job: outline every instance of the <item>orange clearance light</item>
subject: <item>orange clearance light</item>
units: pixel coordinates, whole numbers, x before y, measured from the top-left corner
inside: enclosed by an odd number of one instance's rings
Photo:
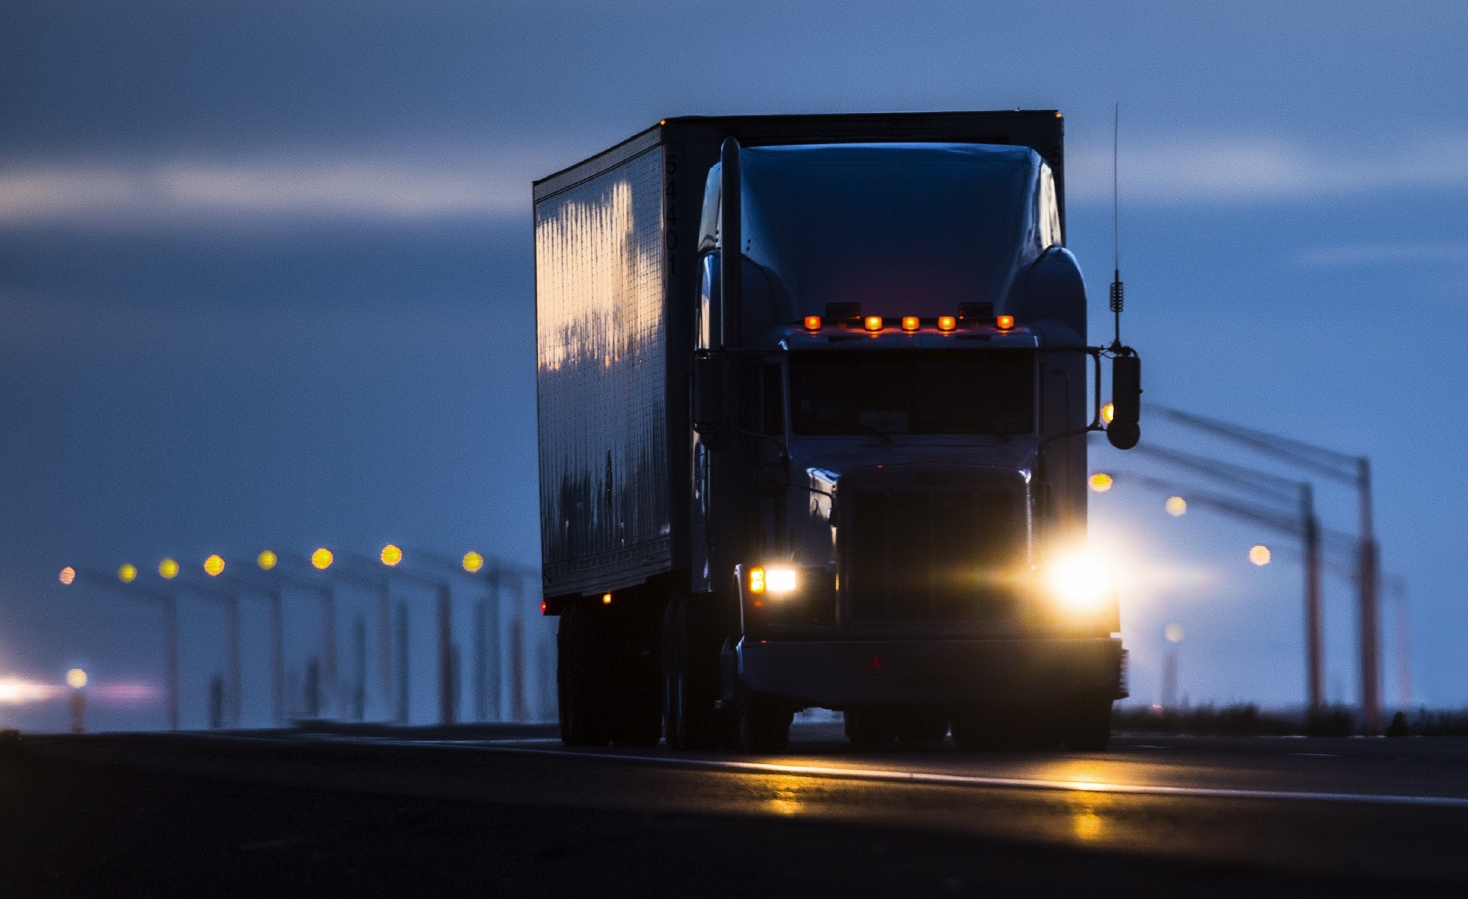
[[[761,566],[756,566],[750,569],[749,578],[749,587],[751,594],[763,594],[766,590],[766,574],[765,569]]]
[[[867,331],[880,331],[883,327],[883,320],[881,316],[869,315],[864,318],[864,326]]]
[[[70,566],[62,568],[59,574],[59,581],[64,585],[71,585],[74,581],[76,577],[76,571]]]
[[[940,316],[937,321],[937,326],[940,331],[951,331],[956,329],[956,318],[953,316]]]
[[[920,326],[920,321],[918,317],[914,316],[904,316],[901,321],[901,327],[903,331],[909,332],[918,330]]]
[[[1015,324],[1015,320],[1013,315],[999,315],[996,320],[996,325],[999,330],[1008,330],[1013,328]]]
[[[804,326],[807,330],[816,331],[822,327],[822,321],[821,316],[811,315],[804,317]]]
[[[611,604],[612,600],[612,594],[609,592],[602,595],[602,602],[605,606]]]
[[[543,616],[547,611],[547,602],[543,599],[540,604],[540,610]]]
[[[330,567],[333,562],[334,557],[331,551],[325,548],[318,548],[312,554],[310,558],[311,564],[319,570],[325,570]]]
[[[1114,420],[1114,404],[1109,402],[1102,407],[1101,416],[1104,421],[1109,424]]]
[[[208,557],[202,565],[207,574],[216,577],[224,571],[225,567],[225,562],[221,556],[215,554]]]

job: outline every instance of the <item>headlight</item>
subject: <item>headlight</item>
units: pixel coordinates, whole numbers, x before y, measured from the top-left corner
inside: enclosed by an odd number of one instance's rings
[[[1114,590],[1114,578],[1110,568],[1093,557],[1084,553],[1059,558],[1047,566],[1044,573],[1044,582],[1049,594],[1068,610],[1079,613],[1099,611],[1110,598]]]
[[[748,574],[750,594],[787,594],[795,591],[798,586],[797,574],[794,568],[754,566]]]

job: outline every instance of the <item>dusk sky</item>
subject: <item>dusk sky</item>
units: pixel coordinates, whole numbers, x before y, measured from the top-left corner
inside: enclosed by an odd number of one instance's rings
[[[212,552],[242,566],[264,547],[304,553],[319,545],[371,555],[386,541],[457,556],[470,548],[532,566],[538,561],[530,183],[670,116],[1056,107],[1067,116],[1068,241],[1088,277],[1094,342],[1110,339],[1104,307],[1112,265],[1112,115],[1120,103],[1120,254],[1128,301],[1123,337],[1142,353],[1146,399],[1371,458],[1383,568],[1408,584],[1414,702],[1468,705],[1468,409],[1468,89],[1468,17],[1458,2],[1336,3],[647,3],[130,2],[12,0],[0,10],[0,679],[58,684],[74,664],[93,672],[99,726],[162,727],[161,703],[130,697],[160,683],[157,613],[118,595],[56,582],[61,566],[152,568],[167,555],[194,569]],[[1195,702],[1303,703],[1301,574],[1288,540],[1195,508],[1178,519],[1126,480],[1092,500],[1093,539],[1116,556],[1135,702],[1157,701],[1167,624],[1181,625],[1179,690]],[[204,726],[208,678],[220,670],[220,617],[200,602],[184,615],[184,726]],[[1326,580],[1327,694],[1346,703],[1356,698],[1354,589],[1334,575]],[[247,604],[246,725],[268,723],[262,609]],[[1143,439],[1286,474],[1277,464],[1144,417]],[[415,717],[432,717],[428,600],[403,590],[415,607]],[[0,728],[61,729],[66,710],[56,702],[0,705]],[[317,613],[306,597],[292,597],[289,665],[298,672],[316,639]],[[1353,533],[1356,503],[1349,488],[1318,485],[1325,526]],[[1163,473],[1162,467],[1097,445],[1092,467]],[[1397,701],[1395,606],[1386,602],[1386,700]],[[345,596],[341,644],[368,597]],[[1279,550],[1263,569],[1246,559],[1255,542]]]

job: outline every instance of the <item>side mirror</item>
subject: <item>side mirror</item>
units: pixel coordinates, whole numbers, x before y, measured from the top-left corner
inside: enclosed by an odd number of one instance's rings
[[[724,418],[724,403],[727,363],[726,356],[701,349],[693,356],[692,373],[692,419],[693,429],[702,436],[709,436],[720,431]]]
[[[1139,425],[1141,388],[1140,379],[1140,357],[1126,349],[1127,355],[1118,355],[1112,358],[1112,395],[1113,417],[1106,430],[1108,441],[1116,448],[1126,450],[1135,447],[1141,438]]]

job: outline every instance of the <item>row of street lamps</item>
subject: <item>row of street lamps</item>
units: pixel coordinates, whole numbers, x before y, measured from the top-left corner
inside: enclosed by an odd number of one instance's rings
[[[223,604],[226,613],[227,651],[223,717],[237,727],[241,708],[241,679],[239,595],[252,594],[266,599],[270,609],[272,704],[277,724],[285,721],[283,587],[313,591],[321,599],[323,688],[329,702],[337,702],[336,595],[332,581],[294,573],[310,569],[375,592],[377,598],[378,658],[384,704],[396,699],[392,719],[401,725],[408,722],[406,619],[399,614],[398,681],[394,692],[390,582],[395,579],[433,590],[436,595],[440,723],[451,724],[456,718],[456,669],[453,640],[450,575],[487,582],[491,592],[480,605],[476,630],[478,715],[489,714],[484,666],[487,638],[482,618],[489,607],[497,617],[502,582],[519,596],[525,569],[470,551],[457,560],[422,551],[411,552],[413,567],[403,564],[409,557],[399,545],[387,544],[375,559],[319,547],[305,557],[266,549],[257,555],[253,565],[235,571],[220,554],[209,555],[200,566],[207,578],[186,575],[177,560],[165,557],[156,568],[164,590],[138,584],[140,570],[130,562],[118,567],[115,578],[94,570],[67,566],[58,576],[66,586],[81,581],[117,590],[160,606],[164,612],[165,672],[169,729],[179,727],[177,592],[191,592]],[[515,716],[524,714],[524,676],[514,676],[511,685]],[[517,607],[512,625],[512,640],[523,639]],[[522,653],[514,646],[511,653],[518,659]],[[492,687],[498,696],[498,677]]]

